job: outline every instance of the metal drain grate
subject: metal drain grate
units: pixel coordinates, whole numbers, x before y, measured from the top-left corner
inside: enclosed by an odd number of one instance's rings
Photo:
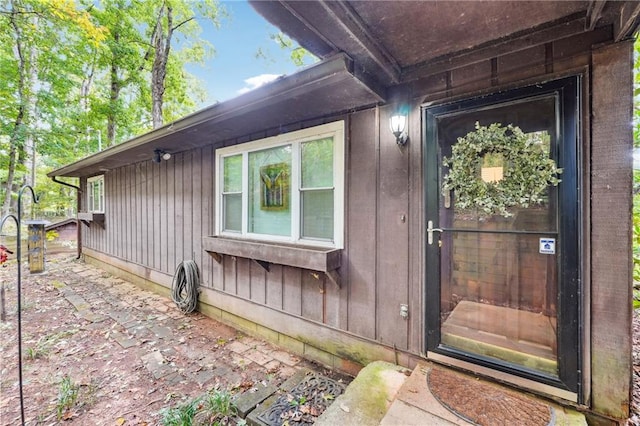
[[[300,426],[313,424],[317,418],[337,397],[343,393],[345,389],[344,385],[326,377],[315,374],[310,374],[297,385],[287,393],[282,395],[264,412],[258,415],[257,419],[266,424],[272,426],[280,426],[286,421],[289,426]]]

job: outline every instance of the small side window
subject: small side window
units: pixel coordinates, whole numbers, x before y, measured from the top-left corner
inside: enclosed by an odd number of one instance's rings
[[[100,175],[87,179],[87,208],[88,212],[99,213],[104,213],[104,176]]]

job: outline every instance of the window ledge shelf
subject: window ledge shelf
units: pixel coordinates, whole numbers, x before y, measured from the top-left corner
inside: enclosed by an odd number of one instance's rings
[[[331,281],[339,287],[341,286],[340,277],[337,270],[341,265],[341,249],[325,248],[304,246],[222,237],[203,237],[203,247],[218,263],[222,263],[222,255],[227,255],[253,259],[268,271],[268,264],[278,264],[306,269],[324,273]]]
[[[99,226],[105,230],[105,213],[83,212],[78,212],[77,217],[83,224],[89,227],[93,223]]]

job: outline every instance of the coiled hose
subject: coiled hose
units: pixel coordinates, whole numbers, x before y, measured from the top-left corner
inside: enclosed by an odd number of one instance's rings
[[[200,277],[197,265],[194,260],[187,260],[180,263],[176,269],[172,284],[172,301],[185,313],[191,313],[196,309],[198,300]]]

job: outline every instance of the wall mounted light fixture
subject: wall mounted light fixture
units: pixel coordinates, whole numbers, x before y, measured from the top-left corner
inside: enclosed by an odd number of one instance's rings
[[[170,159],[171,158],[171,154],[161,149],[155,149],[154,152],[153,158],[153,162],[158,163],[159,163],[164,159],[165,161]]]
[[[392,132],[396,139],[396,143],[401,146],[405,145],[408,139],[407,129],[407,115],[399,113],[395,113],[390,117],[390,121],[389,123],[391,132]]]

